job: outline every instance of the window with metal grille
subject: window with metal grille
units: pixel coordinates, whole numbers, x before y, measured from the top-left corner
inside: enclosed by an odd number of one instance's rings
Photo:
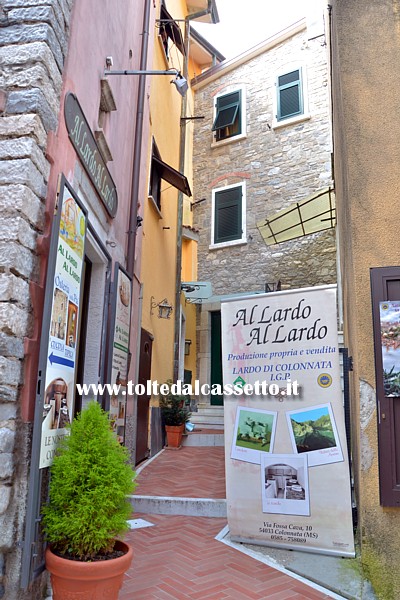
[[[296,70],[278,77],[277,90],[278,88],[277,109],[277,121],[281,120],[304,113],[303,112],[303,96],[301,76],[301,69]]]
[[[214,217],[214,243],[222,243],[242,239],[242,231],[243,227],[242,220],[242,185],[227,188],[215,192],[214,208],[215,212]]]
[[[216,98],[216,114],[212,128],[212,131],[216,131],[216,141],[218,141],[232,137],[241,134],[241,90],[236,91]]]

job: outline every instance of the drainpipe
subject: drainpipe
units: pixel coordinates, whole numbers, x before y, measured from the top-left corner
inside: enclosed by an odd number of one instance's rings
[[[129,220],[127,251],[127,272],[133,279],[134,273],[135,254],[136,244],[137,222],[139,195],[140,171],[144,113],[145,91],[146,75],[140,75],[139,78],[135,133],[133,163],[131,194],[131,202]],[[151,0],[145,0],[143,19],[143,23],[140,64],[140,70],[147,70],[150,13],[151,7]]]
[[[176,266],[175,303],[174,328],[174,347],[173,370],[173,381],[177,381],[179,375],[180,343],[181,312],[180,310],[181,288],[182,237],[183,213],[183,193],[179,190],[178,197],[177,222],[177,243]],[[213,9],[213,4],[212,0],[208,0],[208,7],[203,11],[189,15],[185,18],[185,32],[184,45],[186,52],[184,59],[183,70],[183,75],[188,81],[189,40],[190,26],[190,21],[194,20],[211,13]],[[179,172],[183,173],[185,168],[186,132],[187,100],[185,95],[182,99],[181,109],[180,130]]]

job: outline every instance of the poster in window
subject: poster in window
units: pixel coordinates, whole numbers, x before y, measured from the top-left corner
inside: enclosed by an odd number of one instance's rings
[[[380,303],[380,325],[383,373],[383,381],[385,396],[390,397],[395,397],[400,396],[400,301],[385,301]]]

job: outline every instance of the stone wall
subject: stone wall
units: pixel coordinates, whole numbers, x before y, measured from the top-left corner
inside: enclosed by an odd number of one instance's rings
[[[32,337],[34,326],[34,313],[40,314],[41,306],[32,306],[30,298],[30,282],[39,283],[40,269],[37,241],[44,229],[44,210],[50,165],[46,157],[46,146],[49,132],[56,129],[59,114],[63,67],[68,41],[70,16],[73,0],[2,0],[0,4],[0,532],[0,598],[5,597],[9,600],[37,597],[32,590],[26,595],[19,588],[19,583],[29,465],[31,425],[21,415],[20,391],[24,381],[24,341]]]
[[[196,91],[195,114],[205,118],[195,122],[194,157],[195,180],[194,191],[194,202],[201,201],[193,207],[194,227],[199,230],[198,261],[198,280],[212,281],[213,295],[262,290],[266,283],[281,281],[283,289],[336,283],[336,269],[335,232],[331,230],[277,245],[267,247],[256,225],[258,221],[318,191],[331,185],[331,129],[329,113],[329,94],[326,49],[323,36],[309,41],[305,29],[245,63],[207,83],[207,78]],[[246,181],[247,217],[247,244],[210,249],[211,231],[212,189],[241,182]],[[297,62],[306,66],[309,112],[310,118],[274,127],[274,102],[276,76],[292,70]],[[212,132],[214,96],[230,85],[244,85],[246,92],[246,137],[219,145],[213,144]]]

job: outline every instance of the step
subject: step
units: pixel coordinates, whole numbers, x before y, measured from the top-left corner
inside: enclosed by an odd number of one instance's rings
[[[224,411],[223,407],[217,407],[207,406],[205,407],[198,407],[198,410],[192,414],[208,416],[216,416],[223,417],[224,415]]]
[[[227,517],[226,503],[226,499],[191,498],[154,496],[134,495],[130,495],[128,498],[135,512],[135,513],[192,516],[215,517]]]
[[[182,438],[182,446],[197,446],[195,447],[203,446],[224,446],[224,434],[222,428],[220,433],[216,433],[215,428],[211,429],[202,428],[202,431],[195,430]]]
[[[200,425],[219,426],[223,427],[224,423],[224,419],[223,416],[205,415],[198,415],[198,413],[193,413],[190,418],[190,422]]]

